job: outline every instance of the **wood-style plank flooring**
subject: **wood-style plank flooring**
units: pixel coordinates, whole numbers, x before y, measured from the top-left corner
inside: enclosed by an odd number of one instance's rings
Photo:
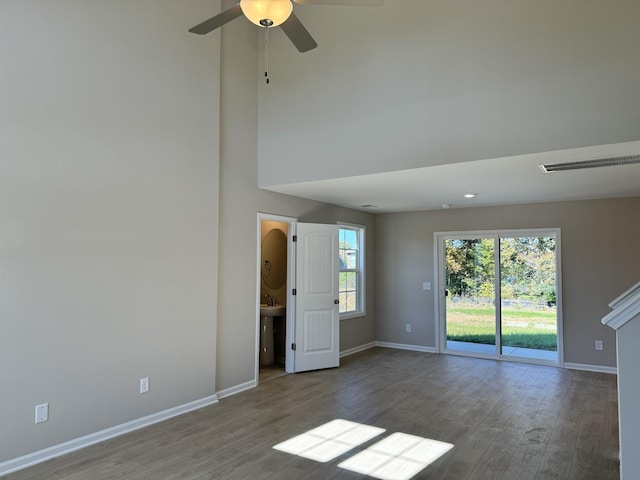
[[[378,348],[374,348],[342,359],[340,368],[285,376],[263,383],[255,389],[223,399],[220,403],[87,448],[7,476],[5,480],[58,479],[72,480],[151,479],[208,479],[299,479],[314,480],[370,478],[338,467],[342,461],[396,431],[455,444],[452,449],[414,477],[414,479],[553,479],[598,480],[619,478],[616,376],[541,366]],[[272,446],[335,419],[344,419],[386,429],[386,433],[329,462],[322,463],[274,450]]]
[[[280,365],[276,364],[277,365],[265,366],[261,366],[259,370],[259,383],[262,384],[266,382],[282,376],[286,374],[284,367],[284,365]]]

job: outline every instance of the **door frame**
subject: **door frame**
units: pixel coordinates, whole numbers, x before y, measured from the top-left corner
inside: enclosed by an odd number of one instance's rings
[[[255,353],[255,383],[259,384],[260,357],[259,359],[260,341],[260,319],[261,289],[261,225],[262,221],[273,221],[288,224],[287,241],[287,298],[285,322],[286,326],[285,341],[285,372],[290,373],[294,372],[294,358],[293,351],[286,346],[294,343],[295,327],[294,322],[295,318],[296,300],[295,295],[292,294],[292,286],[295,285],[296,275],[295,267],[296,265],[296,254],[293,241],[293,237],[296,233],[298,218],[262,212],[258,212],[257,216],[256,257],[256,294],[255,292],[256,306],[255,314],[256,322],[254,355]]]
[[[434,276],[436,288],[434,290],[435,341],[437,353],[447,353],[465,356],[469,356],[547,365],[564,366],[562,301],[561,240],[561,228],[538,228],[534,229],[506,229],[434,232]],[[556,240],[556,311],[557,333],[557,362],[550,362],[541,360],[513,357],[500,354],[492,355],[484,355],[465,352],[453,352],[446,349],[446,329],[443,324],[445,320],[445,267],[443,245],[445,238],[471,238],[530,237],[547,236],[553,234]],[[500,300],[499,289],[496,289],[496,301]],[[499,302],[495,311],[499,312]],[[499,278],[496,270],[496,279]],[[499,267],[497,262],[495,268]]]
[[[445,281],[446,277],[445,272],[446,264],[444,261],[444,240],[449,239],[491,239],[495,244],[498,237],[497,233],[485,232],[474,232],[437,232],[438,237],[436,245],[436,266],[435,284],[437,285],[436,292],[436,310],[436,323],[438,327],[437,347],[439,353],[458,354],[465,356],[473,356],[479,358],[495,359],[499,357],[498,349],[501,341],[501,313],[499,308],[495,308],[494,318],[495,326],[494,344],[495,350],[495,354],[471,352],[457,351],[448,350],[446,346],[446,297],[445,292],[446,288]],[[498,249],[494,249],[493,259],[494,263],[494,278],[498,278],[498,272],[499,256]],[[496,287],[494,295],[494,305],[499,305],[500,299],[500,289]]]

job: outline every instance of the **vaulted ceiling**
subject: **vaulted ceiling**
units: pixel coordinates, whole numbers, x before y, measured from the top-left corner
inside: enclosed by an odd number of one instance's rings
[[[268,52],[270,84],[260,84],[258,163],[261,188],[360,209],[385,212],[521,203],[632,196],[640,196],[640,164],[544,174],[537,165],[640,153],[640,63],[636,61],[640,35],[635,19],[640,18],[640,3],[636,0],[588,1],[578,0],[505,2],[501,0],[388,0],[379,8],[297,5],[294,10],[320,45],[309,53],[299,54],[280,31],[272,32]],[[260,45],[259,73],[264,70],[265,48]],[[477,194],[476,198],[463,199],[465,193]]]

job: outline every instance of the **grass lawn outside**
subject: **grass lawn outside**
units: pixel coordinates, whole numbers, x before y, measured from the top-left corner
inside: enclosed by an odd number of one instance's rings
[[[502,342],[503,346],[526,348],[553,351],[557,351],[556,306],[540,309],[527,310],[516,308],[505,308],[502,312]],[[447,340],[494,345],[495,341],[495,309],[491,306],[480,306],[447,304]]]

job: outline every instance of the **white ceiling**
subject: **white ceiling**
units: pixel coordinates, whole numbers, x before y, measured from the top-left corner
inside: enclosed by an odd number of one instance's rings
[[[640,164],[543,174],[538,165],[640,153],[640,97],[636,94],[640,78],[637,48],[640,38],[637,20],[640,7],[638,0],[619,2],[585,2],[580,0],[517,2],[507,9],[504,1],[392,0],[377,8],[330,8],[296,5],[296,13],[319,43],[318,48],[301,55],[277,29],[269,40],[271,84],[259,83],[258,185],[270,190],[371,212],[389,212],[441,209],[444,203],[454,208],[634,196],[640,196]],[[474,199],[463,199],[464,193],[477,193]],[[257,63],[262,74],[263,56]]]
[[[268,190],[376,213],[427,210],[468,207],[606,198],[640,196],[640,164],[597,168],[544,174],[538,165],[543,163],[550,164],[640,153],[640,141],[611,145],[590,147],[442,165],[405,170],[267,187]],[[466,193],[478,194],[475,198],[467,199],[462,196]]]

